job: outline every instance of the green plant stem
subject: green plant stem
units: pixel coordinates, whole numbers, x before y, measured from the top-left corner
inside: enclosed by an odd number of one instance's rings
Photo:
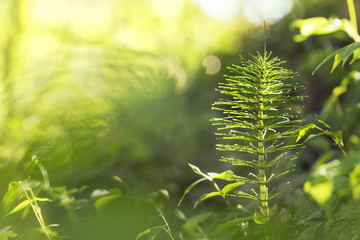
[[[265,229],[265,239],[269,239],[269,233],[268,229],[269,219],[269,213],[268,200],[267,202],[268,196],[268,189],[266,183],[265,185],[266,180],[265,161],[265,151],[264,140],[265,136],[264,131],[264,120],[263,122],[264,114],[264,102],[263,95],[260,95],[258,117],[259,117],[258,124],[258,149],[259,153],[258,157],[259,165],[265,168],[259,168],[259,176],[260,180],[263,184],[260,185],[260,196],[262,207],[261,211],[263,216]],[[262,92],[263,91],[262,80],[261,78],[260,83],[260,92]],[[264,57],[266,58],[266,54]]]
[[[231,205],[227,199],[226,196],[226,194],[223,194],[223,193],[214,180],[213,184],[217,191],[221,193],[222,195],[221,194],[222,197],[226,203],[228,207],[231,207]]]
[[[30,187],[31,198],[28,194],[23,184],[22,185],[23,191],[25,195],[25,196],[30,202],[30,204],[35,215],[44,233],[49,240],[51,240],[51,238],[48,232],[47,231],[46,226],[41,214],[40,209],[37,203],[35,196],[33,192]]]
[[[358,37],[354,40],[359,43],[360,39],[358,32],[357,21],[355,8],[353,0],[347,0],[348,9],[350,18],[350,21],[354,28],[355,32]]]
[[[170,236],[171,240],[175,240],[171,233],[171,229],[166,219],[161,210],[157,208],[157,209],[159,213],[159,214],[163,220],[166,226],[166,229],[164,229],[168,234]]]

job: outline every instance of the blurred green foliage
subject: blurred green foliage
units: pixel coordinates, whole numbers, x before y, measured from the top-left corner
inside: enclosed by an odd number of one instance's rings
[[[184,188],[196,178],[185,163],[192,162],[202,169],[223,171],[216,161],[214,130],[207,121],[216,115],[209,110],[211,105],[217,97],[214,88],[227,70],[223,67],[234,61],[241,52],[255,52],[262,48],[262,28],[251,24],[241,10],[248,9],[249,0],[242,0],[238,15],[229,20],[219,19],[207,13],[196,1],[184,0],[173,1],[159,0],[92,0],[88,1],[32,0],[0,0],[0,196],[4,197],[10,182],[28,179],[37,198],[49,198],[53,202],[44,202],[40,205],[46,224],[60,224],[53,229],[61,235],[73,239],[135,239],[138,234],[151,226],[163,226],[164,222],[153,204],[163,213],[176,239],[229,239],[243,237],[251,239],[257,235],[253,222],[245,217],[253,206],[240,202],[244,218],[237,222],[223,210],[227,207],[215,200],[209,201],[193,213],[191,204],[208,189],[201,185],[183,204],[181,210],[174,208]],[[348,11],[345,2],[333,0],[294,0],[292,10],[283,18],[270,22],[268,48],[281,58],[287,60],[287,67],[300,73],[299,81],[308,88],[304,114],[310,123],[315,113],[328,123],[334,131],[343,131],[344,150],[350,154],[344,160],[339,149],[325,136],[317,137],[307,142],[307,147],[300,158],[297,171],[290,180],[294,188],[301,188],[306,179],[313,187],[323,182],[332,186],[326,199],[319,202],[310,198],[314,194],[304,195],[300,190],[285,196],[282,203],[288,208],[278,207],[274,228],[283,239],[324,239],[328,232],[335,239],[341,239],[339,234],[344,232],[346,239],[359,239],[356,230],[358,222],[359,175],[357,159],[360,144],[358,62],[336,69],[329,75],[331,64],[325,64],[312,75],[313,70],[329,54],[351,43],[351,34],[344,32]],[[0,219],[0,239],[38,239],[43,237],[34,215],[17,212]],[[314,17],[340,20],[342,25],[327,32],[306,29],[303,42],[294,42],[293,38],[303,32],[289,29],[295,19],[308,19]],[[1,203],[0,214],[6,216],[20,201],[15,196],[5,209],[6,196]],[[170,203],[159,197],[157,189],[167,188],[171,197]],[[315,175],[324,168],[336,175]],[[169,237],[164,230],[157,235],[164,240]],[[351,161],[351,166],[339,172],[341,168]],[[309,36],[317,31],[323,35]],[[355,1],[355,10],[359,9],[359,3]],[[261,10],[254,15],[261,17]]]

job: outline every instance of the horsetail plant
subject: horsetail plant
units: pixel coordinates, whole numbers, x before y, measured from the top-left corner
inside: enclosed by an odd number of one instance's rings
[[[300,107],[297,102],[302,100],[304,96],[297,96],[296,93],[304,87],[291,81],[295,73],[282,67],[283,62],[276,58],[271,58],[271,53],[266,52],[266,41],[263,56],[259,53],[255,56],[251,55],[250,59],[246,60],[240,56],[240,64],[229,67],[233,75],[227,76],[226,82],[220,83],[217,90],[226,97],[214,103],[212,109],[221,111],[224,115],[212,119],[214,125],[218,126],[218,134],[220,142],[217,146],[217,150],[235,152],[231,157],[223,157],[219,160],[236,166],[252,168],[248,176],[237,176],[230,170],[219,174],[215,173],[204,174],[196,166],[189,164],[194,171],[204,177],[195,182],[185,190],[183,197],[198,183],[205,180],[211,181],[217,192],[208,193],[199,198],[195,205],[209,197],[222,196],[229,205],[228,197],[236,197],[252,199],[258,201],[260,206],[260,214],[255,214],[254,221],[265,225],[265,240],[270,238],[268,226],[270,219],[269,201],[285,191],[290,187],[289,182],[277,189],[269,191],[269,183],[293,170],[294,166],[293,162],[297,157],[297,150],[301,145],[294,143],[289,145],[289,140],[294,139],[299,131],[297,124],[303,120],[297,119]],[[257,185],[257,190],[242,191],[238,190],[239,186],[244,184]],[[216,178],[232,182],[221,189],[215,181]],[[251,159],[243,160],[242,157],[248,157]]]

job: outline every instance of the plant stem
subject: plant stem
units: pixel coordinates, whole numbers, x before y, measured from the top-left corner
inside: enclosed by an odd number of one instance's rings
[[[40,211],[40,207],[38,205],[34,194],[30,187],[29,192],[30,190],[31,196],[31,198],[28,194],[27,191],[22,183],[23,193],[24,191],[25,196],[30,202],[30,204],[32,208],[33,212],[37,219],[44,233],[49,240],[51,240],[51,238],[48,232],[47,231],[45,223],[43,219]]]
[[[164,229],[168,234],[171,239],[171,240],[175,240],[171,233],[171,230],[169,225],[165,217],[162,212],[158,207],[157,210],[159,214],[163,220],[166,226],[166,229]]]
[[[259,100],[258,123],[258,149],[259,153],[258,158],[259,166],[264,167],[259,169],[259,178],[262,183],[260,186],[260,197],[262,206],[261,210],[263,217],[264,224],[265,230],[265,239],[268,240],[269,238],[269,228],[268,230],[269,218],[268,195],[268,189],[266,184],[266,180],[265,161],[265,150],[264,141],[265,137],[264,130],[264,109],[263,84],[262,82],[265,77],[263,76],[260,80],[260,87],[259,91],[260,93]],[[265,51],[264,60],[267,57]],[[262,67],[265,68],[265,66]]]
[[[354,40],[357,42],[359,42],[360,41],[360,37],[358,33],[357,21],[355,8],[353,0],[347,0],[348,10],[349,11],[350,21],[354,28],[356,35]]]

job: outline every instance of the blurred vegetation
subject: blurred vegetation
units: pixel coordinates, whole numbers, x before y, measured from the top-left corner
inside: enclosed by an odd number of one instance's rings
[[[346,2],[333,0],[292,0],[287,11],[285,1],[269,1],[256,5],[254,1],[244,0],[229,8],[238,11],[219,16],[211,14],[214,9],[208,9],[212,2],[184,0],[171,1],[161,0],[92,0],[88,1],[50,0],[0,0],[0,192],[3,197],[0,224],[0,239],[12,238],[32,240],[47,237],[37,230],[40,226],[29,206],[20,211],[5,217],[11,210],[24,200],[21,192],[11,195],[7,190],[11,182],[25,181],[37,198],[48,198],[53,202],[39,202],[46,224],[60,224],[50,228],[69,239],[135,239],[138,233],[151,226],[164,226],[163,216],[168,222],[176,239],[230,239],[241,236],[255,237],[252,220],[246,220],[247,212],[252,206],[242,201],[244,219],[235,221],[225,213],[226,206],[220,201],[209,201],[193,212],[191,206],[205,190],[205,184],[192,193],[179,210],[175,207],[185,187],[197,178],[186,163],[192,163],[207,171],[221,171],[227,168],[217,161],[220,157],[215,150],[215,130],[208,121],[216,115],[209,108],[218,97],[214,89],[228,71],[225,66],[236,63],[240,53],[255,53],[263,47],[262,18],[269,24],[267,48],[286,62],[286,67],[299,73],[298,81],[307,87],[304,116],[311,123],[317,114],[336,131],[343,131],[344,150],[349,154],[346,158],[326,134],[308,141],[290,181],[294,191],[286,195],[277,209],[278,218],[274,223],[274,229],[283,227],[279,234],[284,240],[291,229],[296,229],[292,239],[325,239],[327,233],[333,234],[331,239],[341,239],[338,234],[345,233],[346,239],[360,239],[357,231],[358,219],[359,181],[360,112],[359,105],[359,63],[346,64],[330,73],[332,65],[327,62],[312,75],[315,68],[329,54],[353,42],[341,28],[315,36],[311,31],[299,38],[300,30],[294,27],[295,20],[315,17],[350,19]],[[320,182],[327,193],[319,198],[318,190],[314,189]],[[215,9],[224,9],[233,1],[224,1],[223,5],[216,5]],[[158,236],[162,239],[171,239],[163,230]],[[223,230],[233,229],[240,224],[238,230],[222,234]],[[355,1],[355,9],[360,11],[360,4]]]

